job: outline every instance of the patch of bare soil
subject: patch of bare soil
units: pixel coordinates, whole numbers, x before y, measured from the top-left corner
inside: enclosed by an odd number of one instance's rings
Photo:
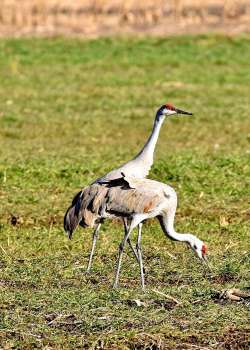
[[[218,344],[225,349],[230,350],[246,350],[250,348],[250,328],[248,329],[236,329],[230,328],[220,336],[217,337]]]
[[[36,289],[37,287],[35,283],[25,281],[17,280],[8,280],[0,279],[0,287],[4,287],[9,289],[10,288],[21,290],[32,289]]]
[[[85,328],[87,326],[86,325],[85,321],[77,319],[75,315],[73,314],[68,315],[58,314],[50,314],[45,316],[45,320],[47,321],[47,325],[50,327],[54,328],[58,328],[68,332],[72,332],[80,330]]]
[[[190,335],[184,338],[182,338],[172,335],[170,335],[165,338],[161,337],[160,335],[156,336],[149,334],[144,333],[135,337],[130,345],[132,349],[176,349],[180,350],[189,349],[202,349],[206,350],[215,349],[219,350],[223,349],[230,350],[245,350],[249,349],[250,344],[249,335],[249,329],[243,329],[229,328],[220,335],[212,334],[213,333],[204,334]],[[209,341],[213,340],[213,347],[210,348]]]

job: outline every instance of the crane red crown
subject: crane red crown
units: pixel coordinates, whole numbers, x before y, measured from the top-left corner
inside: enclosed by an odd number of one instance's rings
[[[166,105],[165,105],[167,109],[172,110],[176,109],[175,108],[171,103],[166,103]]]
[[[201,252],[202,250],[202,255],[205,255],[207,250],[207,248],[205,244],[203,244],[202,247]]]

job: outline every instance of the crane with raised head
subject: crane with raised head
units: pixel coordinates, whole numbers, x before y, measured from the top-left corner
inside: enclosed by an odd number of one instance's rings
[[[141,249],[141,225],[144,220],[157,217],[166,236],[173,240],[186,243],[196,254],[201,261],[206,261],[206,248],[205,243],[191,233],[179,233],[174,230],[174,220],[177,204],[177,195],[173,188],[160,182],[148,179],[141,179],[129,176],[122,173],[120,178],[108,180],[101,184],[95,183],[80,191],[73,200],[72,205],[68,210],[65,216],[65,227],[70,239],[79,222],[84,227],[92,227],[99,224],[103,219],[118,217],[126,218],[128,223],[128,228],[125,232],[124,237],[119,247],[119,254],[114,284],[115,289],[118,285],[118,283],[124,249],[132,231],[135,227],[139,226],[136,248],[140,269],[142,290],[145,288],[144,277],[144,272]]]
[[[148,174],[150,170],[153,163],[155,147],[158,139],[161,127],[166,117],[178,114],[181,115],[192,115],[192,113],[174,107],[171,103],[167,103],[159,108],[156,113],[152,131],[145,144],[139,153],[131,160],[124,164],[118,168],[111,171],[110,172],[94,181],[93,183],[103,184],[111,180],[121,177],[121,172],[127,176],[132,176],[138,178],[145,178]],[[91,251],[89,257],[87,271],[90,271],[94,252],[98,235],[102,222],[100,222],[95,228],[93,234]],[[128,237],[128,243],[138,261],[138,256],[131,243]],[[124,227],[125,231],[127,230],[128,226],[126,219],[123,219]],[[142,224],[139,225],[139,230],[141,230]]]

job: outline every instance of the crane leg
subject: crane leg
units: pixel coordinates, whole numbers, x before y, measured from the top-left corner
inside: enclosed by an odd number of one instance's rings
[[[138,262],[139,264],[139,258],[137,253],[131,242],[130,238],[128,237],[127,241],[129,246],[130,246],[131,250],[133,253],[133,254]],[[124,230],[124,232],[128,232],[128,221],[127,221],[128,219],[127,218],[123,218]]]
[[[125,233],[123,241],[120,243],[119,248],[119,253],[117,266],[115,278],[115,282],[114,283],[113,288],[117,288],[118,285],[119,275],[121,267],[122,257],[124,250],[125,245],[130,234],[132,230],[131,229],[131,225],[130,228],[127,232],[126,230]]]
[[[119,275],[121,267],[122,258],[125,246],[128,239],[132,231],[142,220],[140,216],[136,217],[134,217],[131,222],[128,231],[125,231],[124,239],[122,241],[119,246],[119,254],[118,259],[116,272],[115,279],[113,286],[113,288],[117,288],[118,285]]]
[[[143,291],[145,289],[144,276],[144,271],[142,258],[141,245],[140,246],[141,238],[142,224],[141,222],[138,226],[138,234],[136,247],[139,261],[140,270],[141,280],[141,285]]]
[[[137,253],[131,242],[130,238],[128,238],[127,241],[136,259],[139,264],[139,258]]]
[[[101,226],[101,223],[99,223],[96,227],[93,233],[92,247],[91,250],[88,263],[87,272],[90,272],[91,267],[93,258],[94,251],[95,249],[96,243],[98,236],[99,231]]]

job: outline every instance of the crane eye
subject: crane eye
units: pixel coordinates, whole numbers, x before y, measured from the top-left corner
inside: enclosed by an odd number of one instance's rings
[[[197,250],[197,247],[194,243],[194,249]]]

